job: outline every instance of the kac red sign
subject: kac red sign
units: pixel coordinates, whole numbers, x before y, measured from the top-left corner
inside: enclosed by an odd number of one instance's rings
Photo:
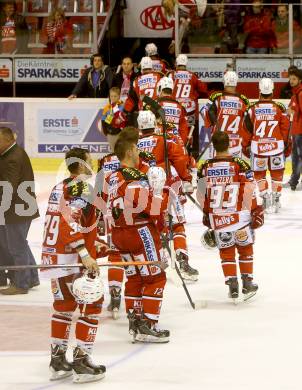
[[[146,27],[152,30],[167,30],[173,27],[174,26],[174,22],[173,20],[169,21],[165,18],[164,9],[159,5],[155,5],[157,6],[152,6],[147,8],[143,10],[140,16],[141,23]]]

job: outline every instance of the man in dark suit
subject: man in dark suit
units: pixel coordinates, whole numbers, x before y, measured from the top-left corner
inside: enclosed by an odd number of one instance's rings
[[[17,145],[14,134],[10,128],[4,127],[0,127],[0,265],[31,265],[36,263],[27,241],[27,236],[32,220],[39,216],[38,208],[34,191],[34,176],[31,164],[28,156],[22,148]],[[10,279],[11,285],[6,289],[0,290],[0,293],[5,295],[26,294],[30,288],[39,285],[38,271],[29,269],[7,274],[3,272],[0,275],[0,285],[6,284],[6,276]]]

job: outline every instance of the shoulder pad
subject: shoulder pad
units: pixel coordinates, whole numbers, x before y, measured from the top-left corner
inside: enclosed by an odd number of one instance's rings
[[[242,172],[250,171],[251,169],[250,165],[244,160],[238,157],[234,157],[233,160],[234,162],[238,164]]]
[[[280,108],[282,112],[286,112],[286,108],[283,103],[276,101],[275,100],[275,104]]]
[[[249,108],[250,104],[249,100],[245,95],[241,94],[239,96]]]
[[[248,109],[254,106],[258,103],[259,103],[259,100],[258,100],[254,102],[250,102],[249,105]]]
[[[204,161],[201,165],[200,164],[198,168],[198,172],[197,174],[198,178],[202,178],[203,177],[202,173],[203,169],[205,169],[208,164],[210,160],[208,160]]]
[[[152,153],[145,151],[140,151],[139,153],[139,157],[143,159],[145,162],[156,161],[156,159],[153,153]]]
[[[92,186],[91,185],[87,183],[82,181],[78,181],[74,178],[69,178],[64,180],[64,184],[66,185],[66,193],[70,198],[74,198],[83,197],[87,198],[92,194],[93,190]]]
[[[209,98],[210,100],[214,102],[217,98],[223,95],[223,93],[221,92],[216,92],[212,94],[211,95]]]
[[[128,168],[122,168],[118,169],[119,173],[120,171],[126,181],[134,181],[138,180],[145,179],[147,180],[147,176],[143,173],[137,169],[133,168]]]

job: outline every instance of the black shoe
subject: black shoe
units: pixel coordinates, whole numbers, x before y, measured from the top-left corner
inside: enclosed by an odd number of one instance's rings
[[[127,316],[129,323],[129,334],[134,335],[137,333],[139,319],[138,319],[134,309],[130,309],[127,314]]]
[[[170,331],[168,330],[161,330],[157,328],[157,325],[153,324],[148,320],[144,319],[138,321],[137,331],[135,335],[134,340],[135,342],[152,343],[168,343],[169,341]]]
[[[73,352],[73,358],[74,360],[72,365],[73,371],[73,382],[78,383],[83,383],[97,381],[105,377],[106,367],[102,365],[95,365],[91,360],[90,356],[80,348],[76,347]]]
[[[243,275],[242,278],[242,293],[245,295],[251,295],[250,297],[256,294],[256,293],[258,289],[258,285],[255,283],[254,283],[252,278],[245,275]]]
[[[59,345],[54,345],[56,346],[51,346],[51,361],[49,367],[51,373],[50,380],[55,380],[62,379],[68,377],[72,375],[72,366],[66,359],[66,348]]]
[[[111,298],[110,302],[107,308],[108,311],[112,312],[112,315],[113,319],[118,319],[118,313],[120,308],[121,302],[121,292],[120,288],[118,291],[116,288],[113,288],[110,292]]]
[[[239,286],[237,277],[232,277],[227,280],[226,285],[230,286],[229,287],[229,298],[236,299],[238,298],[239,294]]]
[[[198,279],[199,274],[198,270],[195,269],[190,266],[189,263],[188,256],[182,252],[181,252],[175,256],[179,264],[180,272],[182,277],[186,280],[197,281]]]

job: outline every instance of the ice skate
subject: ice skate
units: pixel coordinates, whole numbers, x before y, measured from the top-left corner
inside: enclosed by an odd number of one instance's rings
[[[117,289],[113,288],[110,292],[111,299],[109,304],[107,308],[107,310],[111,312],[114,320],[117,320],[119,316],[119,311],[121,303],[121,290],[118,291]]]
[[[157,324],[156,325],[145,319],[139,321],[138,320],[136,333],[134,337],[134,342],[153,343],[168,343],[169,341],[170,331],[168,330],[162,330],[158,329]]]
[[[280,208],[281,208],[281,205],[280,200],[281,194],[277,192],[273,192],[272,195],[272,206],[273,212],[278,213]]]
[[[261,196],[263,203],[263,207],[266,213],[268,213],[272,203],[271,200],[270,194],[267,191],[265,194],[261,195]]]
[[[239,292],[239,288],[238,279],[235,277],[231,278],[229,278],[226,283],[229,287],[229,290],[228,297],[232,299],[235,305],[236,304],[238,303]]]
[[[179,252],[176,256],[177,262],[178,260],[181,276],[182,276],[184,280],[197,281],[198,279],[199,274],[198,270],[197,270],[193,268],[189,265],[188,257],[185,253],[181,252]]]
[[[73,375],[73,383],[84,383],[98,381],[104,378],[106,370],[105,366],[99,365],[95,365],[91,360],[90,356],[84,351],[80,347],[76,347],[73,352],[73,359],[74,359],[72,367]]]
[[[66,348],[60,345],[53,345],[55,346],[51,346],[51,361],[49,366],[50,372],[50,381],[62,379],[68,377],[72,375],[72,364],[67,361],[66,358]]]
[[[258,289],[258,285],[255,283],[253,283],[253,279],[247,276],[242,276],[242,292],[244,295],[244,296],[243,300],[246,301],[255,295]]]

